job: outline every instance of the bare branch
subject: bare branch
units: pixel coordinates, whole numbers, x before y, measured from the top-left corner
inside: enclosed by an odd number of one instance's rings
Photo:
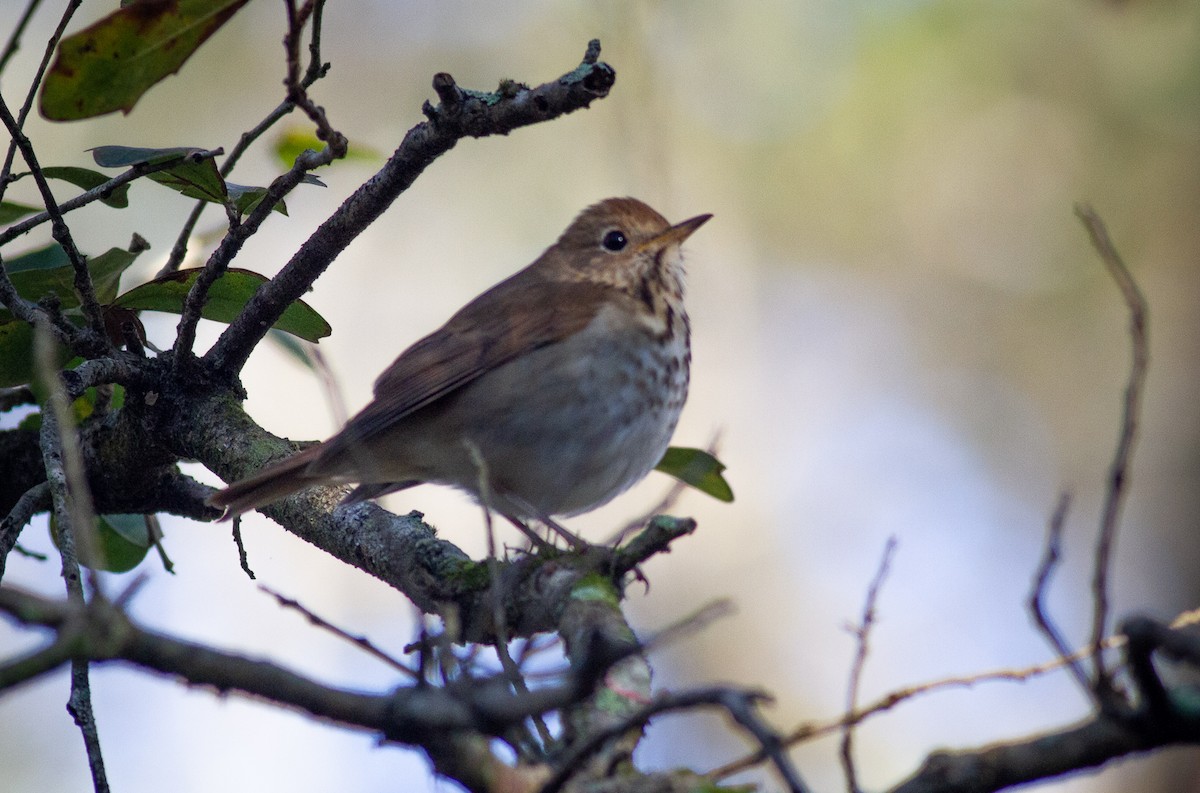
[[[616,77],[612,68],[596,59],[600,46],[594,41],[580,67],[558,79],[532,89],[524,88],[491,94],[464,94],[461,102],[425,107],[429,120],[411,128],[398,149],[379,172],[358,189],[309,238],[273,280],[262,286],[239,316],[222,335],[205,357],[212,368],[228,375],[240,371],[249,354],[290,303],[301,297],[341,251],[387,209],[437,157],[450,150],[462,138],[505,134],[519,127],[550,120],[587,106],[596,99],[606,96]],[[444,78],[434,82],[442,86]]]
[[[614,665],[629,658],[630,649],[590,643],[584,661],[561,684],[513,694],[505,675],[481,678],[462,676],[442,687],[421,683],[382,694],[364,694],[326,686],[268,662],[252,660],[145,630],[132,622],[116,602],[97,597],[86,603],[49,599],[10,587],[0,587],[0,610],[23,624],[50,626],[58,631],[57,648],[0,666],[0,687],[13,686],[47,670],[53,661],[68,656],[77,660],[120,660],[221,692],[238,692],[351,728],[373,731],[388,740],[424,747],[444,771],[443,763],[467,770],[461,763],[464,751],[482,762],[479,752],[487,747],[486,736],[500,736],[511,726],[539,713],[566,707],[588,697]]]
[[[347,141],[344,135],[332,127],[323,108],[312,101],[307,92],[305,77],[301,75],[300,54],[303,30],[311,18],[314,32],[310,38],[310,75],[314,63],[319,60],[320,27],[325,0],[309,0],[297,9],[295,0],[286,0],[288,30],[284,40],[287,68],[286,86],[289,100],[306,113],[315,126],[317,137],[326,143],[326,150],[306,158],[306,167],[310,169],[344,157],[347,150]]]
[[[38,304],[21,297],[4,267],[3,257],[0,255],[0,304],[7,308],[16,318],[32,325],[43,323],[49,326],[58,341],[66,346],[73,347],[78,343],[83,352],[88,350],[87,344],[81,341],[78,329],[65,318],[61,311],[51,310],[50,306]]]
[[[70,597],[81,602],[84,598],[78,563],[95,564],[100,553],[95,531],[95,515],[80,447],[68,398],[55,364],[50,332],[40,323],[35,330],[35,355],[40,383],[47,394],[46,406],[43,411],[40,440],[55,515],[57,519],[59,546],[63,559],[63,573]],[[91,584],[96,587],[99,581],[93,577]]]
[[[52,223],[52,236],[65,252],[75,271],[74,287],[79,296],[82,311],[91,331],[90,345],[99,353],[106,351],[109,347],[104,331],[103,319],[85,259],[76,246],[56,200],[44,175],[31,142],[21,129],[21,125],[12,115],[6,103],[0,95],[0,120],[9,131],[16,146],[21,152],[32,174]]]
[[[89,672],[89,661],[82,659],[73,659],[71,663],[71,690],[66,709],[81,732],[84,742],[95,793],[108,793],[109,789],[98,729],[95,718],[90,687]]]
[[[0,388],[0,413],[5,413],[19,406],[36,404],[37,399],[32,390],[27,386],[16,386],[12,387]]]
[[[758,703],[770,699],[765,693],[718,687],[682,692],[662,693],[620,722],[593,734],[572,749],[570,753],[559,765],[555,773],[541,789],[539,793],[557,793],[579,770],[588,758],[600,751],[607,743],[632,730],[644,727],[653,717],[662,713],[696,709],[703,706],[714,706],[723,708],[763,746],[762,752],[771,758],[792,793],[803,793],[806,789],[784,752],[778,736],[763,724],[757,715],[756,708]]]
[[[31,109],[43,77],[58,44],[75,12],[82,4],[82,0],[68,0],[56,29],[47,41],[42,60],[30,84],[25,100],[16,120],[17,129],[22,129]],[[18,146],[15,134],[6,153],[4,164],[0,171],[0,197],[2,197],[9,180],[12,166]],[[36,5],[37,0],[30,5]]]
[[[353,644],[387,665],[413,679],[418,679],[418,673],[402,662],[383,651],[365,636],[355,636],[340,628],[311,611],[296,600],[285,596],[260,583],[259,589],[274,598],[281,607],[295,610],[304,616],[311,624]]]
[[[1064,492],[1060,496],[1059,501],[1049,522],[1043,556],[1038,566],[1028,601],[1028,608],[1038,628],[1076,679],[1083,691],[1092,693],[1093,689],[1087,675],[1079,661],[1079,657],[1071,652],[1066,642],[1047,613],[1044,601],[1052,575],[1060,560],[1062,534],[1070,503],[1070,495]]]
[[[243,133],[222,164],[220,170],[222,177],[228,177],[249,147],[279,121],[295,110],[296,104],[290,100],[286,99],[269,113],[254,127]],[[178,271],[187,253],[188,242],[202,213],[210,202],[198,201],[181,229],[167,261],[159,272],[159,277]],[[300,85],[305,90],[327,73],[328,65],[318,66],[321,20],[322,2],[314,12],[310,50],[312,60]]]
[[[35,328],[35,357],[41,385],[47,396],[42,416],[41,443],[47,479],[58,525],[58,544],[63,564],[62,571],[70,601],[82,605],[85,599],[80,572],[80,559],[90,565],[96,565],[101,553],[95,531],[95,517],[81,451],[64,385],[58,373],[50,330],[40,323]],[[71,662],[71,692],[67,706],[83,738],[96,793],[107,793],[108,786],[92,703],[87,659],[73,658]],[[91,587],[95,598],[101,599],[99,577],[89,569]]]
[[[1132,363],[1125,391],[1119,440],[1110,469],[1095,557],[1093,577],[1093,595],[1094,603],[1092,641],[1097,650],[1093,656],[1094,674],[1092,683],[1098,698],[1106,704],[1115,694],[1112,681],[1105,667],[1103,654],[1099,650],[1105,632],[1109,609],[1108,578],[1119,519],[1127,488],[1130,463],[1137,433],[1141,402],[1149,360],[1148,323],[1148,310],[1145,299],[1127,267],[1112,243],[1104,223],[1089,205],[1076,205],[1076,213],[1088,232],[1095,248],[1121,292],[1130,316],[1130,333],[1132,345]]]
[[[22,531],[34,515],[49,508],[51,502],[49,484],[44,481],[27,489],[0,524],[0,579],[3,579],[8,554],[13,550]]]
[[[857,710],[861,679],[869,652],[869,637],[876,620],[876,610],[879,594],[889,571],[891,560],[897,545],[896,536],[890,536],[887,541],[876,572],[869,586],[859,624],[850,628],[856,640],[856,651],[852,664],[847,690],[846,711],[847,717],[840,744],[840,758],[846,780],[848,793],[858,793],[859,789],[853,756],[853,730],[855,723],[847,718]]]
[[[222,154],[222,149],[218,149],[194,152],[161,162],[137,164],[112,179],[58,204],[58,213],[62,215],[100,200],[110,197],[114,190],[150,174],[166,170],[179,165],[182,161],[199,162],[214,158]],[[47,211],[29,217],[4,229],[0,234],[0,245],[6,244],[48,221],[52,220],[51,214]]]
[[[40,0],[30,0],[10,36],[0,56],[0,74],[4,71],[10,59],[19,51],[21,38],[29,22],[40,4]]]

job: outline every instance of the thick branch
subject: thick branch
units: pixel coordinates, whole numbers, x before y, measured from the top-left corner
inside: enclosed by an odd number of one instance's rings
[[[1097,767],[1117,758],[1185,741],[1184,735],[1177,735],[1169,740],[1163,740],[1148,732],[1136,729],[1132,723],[1109,717],[1099,716],[1067,730],[1039,735],[1017,742],[1007,742],[972,751],[936,753],[930,756],[914,776],[892,789],[890,793],[988,793],[1024,783],[1047,779],[1074,771]]]
[[[1165,689],[1153,669],[1151,658],[1155,651],[1195,669],[1200,667],[1200,641],[1181,629],[1174,629],[1143,617],[1128,620],[1123,627],[1133,684],[1138,688],[1140,707],[1137,711],[1100,708],[1094,716],[1074,727],[1017,741],[1001,743],[980,749],[932,754],[913,777],[893,789],[891,793],[984,793],[1103,765],[1111,760],[1171,745],[1200,743],[1200,710],[1195,709],[1196,688],[1184,685],[1172,690]]]
[[[377,732],[392,741],[428,747],[444,742],[453,733],[495,735],[530,716],[561,708],[588,695],[611,663],[622,658],[621,654],[598,655],[583,673],[571,674],[561,683],[514,695],[504,677],[490,678],[465,677],[446,686],[414,685],[383,694],[365,694],[327,686],[269,662],[246,658],[144,629],[134,624],[114,602],[98,598],[85,605],[50,599],[11,587],[0,587],[0,609],[24,624],[51,627],[57,630],[57,639],[45,649],[0,666],[0,690],[26,682],[69,658],[94,662],[120,660],[223,693],[234,691],[345,726]]]
[[[231,376],[241,369],[250,353],[288,305],[301,297],[339,254],[404,192],[428,165],[463,138],[505,134],[520,127],[549,120],[588,106],[593,100],[606,96],[615,79],[615,71],[598,59],[599,42],[592,42],[581,66],[553,81],[531,89],[513,84],[496,93],[484,94],[460,90],[448,75],[438,75],[433,83],[443,102],[437,107],[425,107],[429,120],[412,128],[384,167],[356,191],[311,236],[274,279],[263,285],[205,357],[215,370]]]

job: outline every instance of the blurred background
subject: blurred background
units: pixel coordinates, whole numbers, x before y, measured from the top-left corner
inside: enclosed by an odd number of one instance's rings
[[[323,54],[334,68],[312,93],[354,145],[387,155],[419,120],[433,73],[448,70],[462,86],[490,91],[502,77],[538,84],[573,68],[594,36],[618,74],[612,96],[577,114],[500,138],[461,141],[338,260],[307,299],[335,328],[321,345],[349,411],[366,404],[374,378],[398,353],[482,290],[533,260],[585,205],[611,195],[637,195],[674,221],[709,211],[716,218],[688,242],[695,379],[675,444],[704,446],[718,431],[735,504],[687,493],[672,511],[697,518],[699,531],[645,566],[651,589],[632,588],[628,611],[636,628],[648,634],[724,597],[737,613],[653,653],[660,688],[724,682],[763,688],[777,697],[767,715],[780,730],[841,713],[855,644],[850,633],[889,536],[899,543],[880,597],[861,699],[942,677],[1037,664],[1052,657],[1023,607],[1059,492],[1074,496],[1049,610],[1073,645],[1087,640],[1092,549],[1130,361],[1127,311],[1072,211],[1074,201],[1089,201],[1102,216],[1150,302],[1151,367],[1127,507],[1115,555],[1114,612],[1169,618],[1197,603],[1200,247],[1200,4],[1194,0],[635,2],[493,4],[364,0],[327,7]],[[114,666],[93,671],[97,717],[114,790],[443,790],[420,755],[267,707]],[[166,518],[164,530],[177,575],[167,575],[152,554],[139,569],[150,578],[131,608],[150,627],[250,655],[270,658],[330,683],[377,692],[399,682],[390,671],[280,608],[240,571],[228,527]],[[44,164],[89,165],[92,145],[230,147],[281,98],[283,13],[278,3],[250,3],[175,75],[151,90],[129,115],[63,125],[31,120],[28,129]],[[901,781],[935,748],[966,748],[1067,725],[1087,714],[1089,704],[1063,672],[1021,684],[997,683],[925,696],[869,721],[858,733],[859,783],[875,790]],[[257,579],[396,653],[414,636],[415,612],[400,594],[336,562],[257,515],[245,519],[244,539]],[[82,742],[64,709],[69,682],[62,672],[0,697],[0,759],[6,792],[88,789]],[[317,378],[269,343],[247,367],[248,409],[267,429],[298,439],[325,438],[339,423]],[[191,203],[158,185],[135,184],[126,212],[95,206],[69,217],[86,253],[98,253],[140,232],[153,246],[123,283],[148,279],[164,261]],[[299,189],[234,264],[270,275],[373,168],[355,161],[319,174],[329,187]],[[643,766],[711,768],[741,756],[750,745],[721,717],[690,715],[656,719],[638,756]],[[1196,751],[1172,750],[1038,788],[1049,791],[1200,791]],[[389,508],[422,511],[441,533],[477,556],[486,548],[480,511],[455,492],[425,486],[391,498]],[[671,484],[655,473],[633,492],[569,525],[597,542],[653,504]],[[41,9],[2,82],[6,101],[18,106],[59,10]],[[794,753],[803,776],[819,790],[842,789],[835,739],[806,743]],[[60,594],[56,563],[11,557],[8,582]],[[281,169],[264,143],[233,180],[264,185]],[[169,345],[176,318],[145,314],[152,340]],[[43,520],[22,535],[26,547],[53,555]],[[0,624],[5,656],[37,639]],[[87,3],[70,31],[112,9]],[[15,21],[24,3],[0,0],[0,18]],[[219,229],[220,214],[209,209],[199,231]]]

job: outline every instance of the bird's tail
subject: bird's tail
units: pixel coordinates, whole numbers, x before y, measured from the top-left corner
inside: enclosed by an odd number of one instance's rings
[[[309,476],[306,470],[316,457],[320,449],[318,444],[276,463],[269,465],[251,477],[236,482],[206,499],[209,505],[226,508],[222,520],[227,520],[277,500],[307,487],[318,484],[328,478]]]

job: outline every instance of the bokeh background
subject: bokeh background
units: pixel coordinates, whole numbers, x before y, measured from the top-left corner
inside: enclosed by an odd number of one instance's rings
[[[1087,638],[1091,554],[1130,358],[1126,310],[1073,214],[1073,202],[1090,201],[1103,217],[1149,299],[1152,361],[1130,495],[1115,558],[1114,611],[1168,618],[1196,604],[1200,273],[1200,4],[1192,0],[1014,0],[499,3],[365,1],[329,4],[323,47],[334,68],[313,93],[355,145],[387,154],[417,121],[434,72],[450,71],[462,86],[488,90],[504,77],[538,84],[574,67],[593,36],[619,75],[612,96],[573,116],[494,139],[465,141],[436,163],[333,267],[307,298],[335,327],[321,347],[350,411],[368,401],[372,380],[401,350],[474,295],[533,259],[583,206],[608,195],[637,195],[675,221],[706,211],[716,218],[688,243],[695,360],[693,391],[675,443],[702,446],[717,432],[737,501],[729,506],[689,493],[673,509],[698,518],[699,532],[645,567],[651,590],[633,589],[628,613],[648,633],[724,597],[737,613],[653,653],[659,687],[726,682],[769,689],[777,699],[768,716],[781,729],[840,713],[855,642],[849,634],[889,536],[899,544],[880,598],[862,698],[941,677],[1039,663],[1051,657],[1023,608],[1057,494],[1072,493],[1063,567],[1051,588],[1051,612],[1073,644]],[[122,667],[93,672],[97,715],[114,790],[443,790],[419,755],[232,696],[220,697]],[[399,682],[386,669],[279,608],[241,573],[228,528],[167,518],[165,543],[178,572],[168,576],[150,555],[134,615],[160,630],[283,663],[331,683],[377,691]],[[91,165],[85,149],[99,144],[229,146],[280,99],[282,18],[279,3],[251,3],[177,74],[151,91],[129,115],[56,126],[32,119],[28,129],[45,163]],[[1062,673],[1022,684],[996,683],[919,698],[869,722],[858,733],[859,780],[869,790],[900,781],[935,747],[963,748],[1065,725],[1087,714],[1087,701]],[[252,516],[243,531],[258,580],[397,653],[414,636],[414,610],[401,596]],[[60,673],[0,697],[0,764],[5,792],[88,789],[83,746],[64,708],[69,680]],[[339,421],[318,379],[275,347],[264,344],[245,372],[249,411],[270,430],[296,438],[324,438]],[[191,203],[157,185],[136,184],[127,212],[95,206],[70,218],[88,254],[126,243],[135,230],[154,245],[125,283],[150,276],[165,258]],[[271,274],[372,168],[360,161],[323,172],[328,189],[302,188],[244,251],[236,265]],[[741,756],[749,744],[719,716],[689,715],[657,719],[638,757],[646,767],[712,767]],[[1041,787],[1058,791],[1200,791],[1195,750],[1174,750]],[[392,509],[420,509],[442,533],[477,555],[485,549],[480,511],[458,494],[426,486],[391,499]],[[656,501],[670,483],[656,473],[632,493],[571,525],[597,541]],[[16,106],[59,11],[40,10],[1,86]],[[795,751],[802,774],[820,791],[842,788],[835,741],[822,740]],[[49,593],[61,592],[56,563],[10,558],[8,581]],[[279,169],[264,145],[233,178],[265,184]],[[173,335],[174,317],[146,315],[151,336],[164,347]],[[7,656],[36,638],[1,625],[0,647]],[[43,521],[22,535],[27,548],[53,554]],[[5,35],[24,4],[0,0]],[[81,10],[71,30],[111,9],[92,2]],[[220,226],[210,210],[200,231]]]

